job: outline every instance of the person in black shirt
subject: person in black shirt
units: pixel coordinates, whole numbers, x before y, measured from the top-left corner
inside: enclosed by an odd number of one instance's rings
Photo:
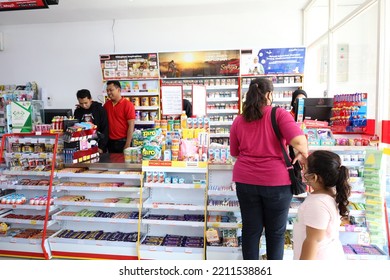
[[[183,99],[183,111],[185,111],[188,118],[192,117],[192,105],[190,101],[186,99]]]
[[[97,126],[98,143],[99,153],[103,153],[107,151],[108,133],[108,124],[107,115],[101,103],[92,100],[91,94],[89,90],[85,89],[80,89],[82,90],[77,91],[77,95],[78,103],[77,107],[74,112],[74,117],[81,122],[91,122]]]

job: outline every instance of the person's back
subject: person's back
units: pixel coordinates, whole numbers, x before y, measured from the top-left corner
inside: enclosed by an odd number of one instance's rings
[[[230,154],[237,159],[233,168],[233,180],[236,184],[236,191],[239,202],[242,220],[242,251],[244,260],[259,260],[259,243],[264,227],[266,242],[267,260],[279,260],[283,259],[286,225],[292,197],[291,182],[283,157],[279,141],[273,130],[271,118],[273,95],[273,84],[268,78],[255,78],[251,83],[244,103],[242,115],[237,116],[233,122],[230,132]],[[301,129],[297,126],[289,112],[282,110],[276,110],[276,120],[281,133],[281,140],[284,144],[288,143],[298,150],[300,159],[307,156],[307,141]]]

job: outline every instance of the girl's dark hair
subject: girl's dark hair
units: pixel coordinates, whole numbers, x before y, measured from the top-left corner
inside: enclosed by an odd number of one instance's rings
[[[246,98],[243,104],[243,116],[246,121],[249,122],[261,119],[263,115],[263,109],[267,104],[266,93],[273,91],[273,84],[270,79],[263,77],[265,78],[257,78],[252,80],[249,87],[248,91],[246,94]]]
[[[320,150],[321,151],[315,151],[309,155],[308,159],[307,169],[307,173],[316,174],[320,177],[320,179],[326,188],[336,187],[336,201],[339,210],[339,214],[343,217],[349,216],[349,211],[347,207],[349,204],[348,198],[349,198],[351,191],[351,187],[348,182],[349,176],[349,172],[347,168],[341,164],[340,156],[333,152]]]

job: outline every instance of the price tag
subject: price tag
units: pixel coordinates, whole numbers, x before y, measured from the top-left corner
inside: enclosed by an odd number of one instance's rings
[[[165,251],[168,252],[173,252],[173,248],[171,247],[165,247]]]
[[[47,153],[40,153],[39,156],[39,158],[47,158]]]
[[[156,203],[154,203],[152,204],[153,208],[158,208],[158,204]]]
[[[36,220],[32,220],[31,219],[30,224],[35,225],[37,224],[37,221]]]
[[[213,227],[219,228],[220,227],[220,223],[213,223],[212,226]]]
[[[200,183],[196,183],[195,185],[194,183],[194,188],[197,189],[201,188],[201,184]]]
[[[194,251],[190,248],[185,248],[184,252],[190,254],[194,253],[192,252]]]
[[[156,246],[149,246],[148,249],[150,251],[156,251]]]
[[[10,243],[16,243],[18,241],[14,238],[13,237],[10,241]]]

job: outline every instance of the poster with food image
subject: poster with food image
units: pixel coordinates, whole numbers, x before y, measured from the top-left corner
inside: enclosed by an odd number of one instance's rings
[[[122,78],[128,77],[128,71],[126,70],[119,70],[115,72],[115,77]]]
[[[118,60],[118,65],[117,69],[120,70],[126,70],[127,73],[128,67],[127,60]]]
[[[100,55],[100,60],[102,69],[103,77],[104,78],[116,79],[121,80],[139,78],[159,78],[158,60],[157,53],[145,53],[141,54],[126,54],[104,55]],[[109,76],[105,75],[107,69],[115,69],[114,76]]]
[[[104,69],[103,73],[103,77],[106,78],[114,78],[116,77],[115,70],[113,69]]]
[[[113,60],[108,60],[110,61],[105,61],[104,63],[104,67],[107,69],[112,69],[110,68],[116,69],[117,67],[117,61]]]
[[[251,49],[241,50],[241,76],[250,76],[266,74],[303,74],[304,72],[305,57],[306,47],[299,47],[297,48],[279,48],[257,49]]]
[[[214,50],[216,51],[172,52],[159,53],[159,59],[160,77],[165,78],[174,78],[181,77],[185,78],[196,77],[202,77],[235,76],[239,76],[240,64],[240,50]]]

